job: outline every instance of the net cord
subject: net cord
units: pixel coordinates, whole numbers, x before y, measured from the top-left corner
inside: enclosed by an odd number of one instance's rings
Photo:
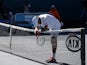
[[[51,30],[41,32],[43,33],[51,33],[60,32],[58,33],[63,32],[79,32],[83,29],[85,28],[70,28],[72,29],[69,28],[67,29],[55,30]],[[15,29],[21,30],[29,32],[34,32],[36,30],[27,28],[17,26],[4,23],[1,23],[0,21],[0,25],[3,26],[9,27]]]
[[[86,33],[82,33],[85,31],[82,32],[82,29],[86,29],[84,28],[70,28],[72,29],[67,29],[55,30],[51,30],[43,32],[43,33],[47,33],[60,32],[81,32],[81,39],[81,43],[84,43],[80,46],[82,46],[81,53],[81,58],[82,60],[81,61],[82,65],[85,65],[85,54],[84,56],[85,52],[85,35],[82,35]],[[34,29],[30,29],[17,26],[4,23],[1,23],[0,21],[0,26],[10,27],[10,38],[11,36],[10,41],[10,50],[12,47],[11,48],[12,44],[11,41],[12,43],[12,36],[11,38],[12,34],[12,28],[15,29],[26,31],[30,32],[34,32]],[[84,44],[84,45],[83,46],[83,44]],[[11,52],[12,52],[12,51],[11,50]]]

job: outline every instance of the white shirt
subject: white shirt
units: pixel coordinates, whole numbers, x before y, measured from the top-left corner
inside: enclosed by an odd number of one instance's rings
[[[46,25],[48,25],[48,29],[55,30],[59,30],[61,28],[61,24],[58,19],[57,19],[53,16],[49,14],[41,14],[41,15],[33,17],[32,21],[34,25],[34,27],[38,26],[38,18],[42,19],[41,20],[41,26],[44,27]]]

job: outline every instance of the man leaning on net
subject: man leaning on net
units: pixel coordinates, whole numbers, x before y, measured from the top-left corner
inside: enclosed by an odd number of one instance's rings
[[[37,37],[38,35],[39,37],[40,33],[39,29],[43,29],[45,31],[49,29],[50,30],[60,30],[61,28],[61,24],[59,20],[52,15],[48,14],[40,14],[42,15],[34,16],[32,20],[32,21],[34,25],[35,29],[35,33]],[[60,33],[50,33],[51,35],[51,39],[52,51],[53,55],[52,56],[47,59],[49,60],[46,60],[46,62],[51,63],[56,62],[55,55],[56,55],[57,43],[57,35]]]

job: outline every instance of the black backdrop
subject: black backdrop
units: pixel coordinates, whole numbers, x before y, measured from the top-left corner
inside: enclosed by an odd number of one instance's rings
[[[64,28],[79,27],[81,26],[81,23],[79,19],[80,17],[81,8],[82,8],[80,0],[4,0],[3,5],[7,11],[8,10],[13,11],[15,13],[19,12],[23,12],[24,8],[24,5],[25,1],[29,1],[27,2],[31,5],[30,12],[48,12],[51,5],[55,5],[56,7],[59,11],[62,19],[65,25],[64,24]]]

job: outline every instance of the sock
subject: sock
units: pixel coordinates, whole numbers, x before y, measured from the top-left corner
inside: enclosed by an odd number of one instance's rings
[[[55,60],[55,53],[53,53],[53,57]]]

